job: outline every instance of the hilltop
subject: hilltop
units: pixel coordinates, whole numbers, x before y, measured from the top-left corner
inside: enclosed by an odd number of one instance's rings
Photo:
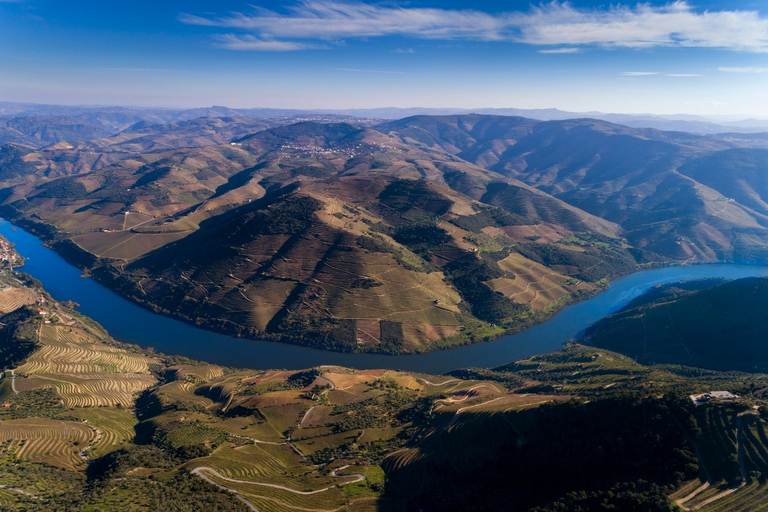
[[[488,338],[529,326],[568,302],[598,291],[607,277],[635,270],[639,263],[616,234],[617,227],[517,181],[507,179],[445,153],[411,146],[373,129],[347,124],[301,123],[262,131],[228,144],[129,155],[123,152],[86,153],[78,149],[54,149],[17,155],[16,160],[35,167],[63,153],[89,158],[28,175],[9,188],[3,214],[54,242],[54,247],[106,284],[148,307],[209,327],[243,335],[275,338],[329,349],[392,352],[424,351]]]
[[[764,262],[768,256],[768,210],[758,176],[765,149],[754,139],[637,129],[589,119],[550,121],[476,114],[449,116],[417,116],[390,122],[327,122],[225,117],[173,120],[170,125],[140,122],[112,137],[58,143],[39,149],[5,146],[0,155],[1,214],[48,240],[56,250],[97,279],[144,306],[202,326],[244,336],[274,339],[334,350],[400,353],[428,351],[494,338],[545,319],[567,303],[598,293],[610,278],[650,265],[711,261]],[[747,178],[757,184],[748,190],[739,184]],[[716,171],[728,164],[728,174]]]
[[[765,305],[768,300],[768,278],[746,278],[727,282],[696,281],[661,286],[587,329],[586,334],[594,345],[625,353],[645,363],[673,363],[722,370],[764,371],[768,366],[768,348],[765,343],[765,334],[768,324],[765,314]]]

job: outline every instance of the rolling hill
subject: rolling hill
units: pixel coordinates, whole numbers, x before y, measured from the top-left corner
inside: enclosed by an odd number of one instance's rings
[[[201,126],[215,133],[223,123],[232,134],[243,128],[240,120],[216,120],[183,122],[177,129],[157,130],[148,146],[156,151],[130,152],[144,131],[89,142],[72,149],[52,148],[15,157],[26,166],[36,166],[37,172],[10,178],[4,214],[51,238],[57,248],[106,283],[144,305],[205,326],[249,336],[263,336],[338,350],[405,352],[427,350],[479,340],[526,327],[574,299],[599,291],[604,278],[634,270],[639,263],[617,235],[618,227],[514,179],[508,179],[439,150],[411,145],[371,128],[349,124],[305,122],[273,128],[240,138],[229,144],[157,150],[160,139],[166,148],[184,143]]]
[[[727,261],[750,262],[767,261],[768,223],[762,202],[768,197],[758,184],[764,182],[763,150],[759,142],[735,137],[694,135],[686,133],[632,128],[592,119],[537,122],[521,118],[470,115],[441,117],[421,116],[394,121],[377,127],[383,131],[403,136],[406,140],[438,148],[495,172],[521,181],[594,215],[619,224],[623,235],[632,245],[681,261]]]
[[[586,334],[594,345],[625,353],[645,363],[670,363],[722,370],[764,371],[768,366],[768,346],[765,342],[765,334],[768,324],[765,314],[765,305],[768,300],[768,278],[746,278],[723,283],[696,282],[666,285],[650,292],[619,311],[587,329]]]
[[[2,152],[0,213],[48,239],[56,249],[103,282],[143,305],[203,326],[251,337],[264,337],[343,351],[418,352],[482,340],[519,330],[547,317],[569,302],[599,291],[609,278],[652,264],[719,261],[764,262],[768,253],[768,215],[761,171],[765,151],[744,139],[630,128],[597,120],[537,121],[521,117],[472,115],[418,116],[380,124],[306,121],[290,124],[291,118],[179,118],[159,125],[144,121],[114,136],[58,143],[38,150],[6,145]]]

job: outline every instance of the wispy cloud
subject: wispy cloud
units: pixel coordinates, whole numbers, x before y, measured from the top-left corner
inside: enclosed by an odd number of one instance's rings
[[[744,73],[749,74],[768,73],[768,67],[719,67],[717,71],[728,73]]]
[[[288,14],[281,14],[262,8],[256,8],[252,14],[234,13],[221,17],[208,18],[189,14],[180,14],[180,21],[187,24],[252,31],[267,39],[310,39],[327,40],[398,35],[435,39],[501,40],[505,23],[502,18],[477,11],[465,11],[434,9],[385,7],[369,5],[359,2],[349,2],[328,0],[304,0],[296,6],[288,9]]]
[[[393,36],[445,40],[502,41],[534,45],[569,46],[563,49],[542,51],[546,53],[564,53],[581,46],[621,47],[625,48],[682,47],[722,48],[735,51],[768,52],[768,19],[755,11],[740,10],[698,11],[686,1],[678,1],[661,6],[640,3],[633,7],[617,5],[605,8],[578,8],[567,2],[555,1],[522,11],[492,14],[474,10],[456,10],[432,8],[408,8],[369,4],[352,0],[303,0],[283,13],[257,7],[251,13],[232,13],[220,16],[203,16],[183,13],[178,16],[182,23],[239,31],[248,35],[227,34],[219,37],[229,41],[219,46],[241,50],[271,50],[282,51],[318,48],[318,43],[300,43],[296,41],[329,41]]]
[[[398,48],[394,50],[392,50],[392,53],[407,54],[413,54],[417,52],[412,48]]]
[[[648,4],[638,4],[634,7],[616,6],[604,10],[588,9],[578,9],[567,3],[552,3],[533,8],[529,13],[510,16],[520,29],[520,41],[532,44],[598,45],[609,47],[648,48],[661,46],[722,48],[740,51],[768,52],[768,18],[761,17],[757,12],[739,10],[698,12],[686,1],[678,1],[662,6],[655,6]]]
[[[544,54],[570,54],[579,53],[581,50],[578,48],[568,47],[563,48],[549,49],[540,50],[537,52]]]

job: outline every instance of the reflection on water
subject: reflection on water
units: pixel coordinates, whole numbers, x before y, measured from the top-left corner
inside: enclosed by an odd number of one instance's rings
[[[390,368],[432,373],[441,373],[460,367],[491,367],[556,349],[602,317],[616,310],[655,285],[675,281],[712,277],[736,278],[768,275],[768,267],[729,265],[705,265],[647,270],[619,278],[611,283],[610,289],[590,299],[565,308],[550,320],[516,335],[503,337],[494,341],[420,355],[394,356],[362,354],[340,354],[273,342],[245,340],[200,329],[176,320],[153,313],[136,305],[90,279],[82,278],[79,270],[66,262],[38,239],[0,218],[0,233],[17,245],[17,250],[28,260],[22,270],[39,279],[50,294],[58,300],[71,300],[80,304],[79,310],[104,326],[116,340],[222,365],[260,369],[273,368],[299,369],[327,364],[359,368]]]

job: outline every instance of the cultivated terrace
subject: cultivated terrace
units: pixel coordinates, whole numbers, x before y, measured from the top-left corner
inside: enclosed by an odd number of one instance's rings
[[[35,280],[18,271],[2,270],[0,353],[5,370],[0,386],[0,504],[8,510],[257,510],[261,511],[470,510],[491,506],[519,510],[592,510],[597,502],[623,510],[670,510],[674,501],[687,510],[748,510],[768,495],[768,436],[762,408],[768,389],[763,375],[697,370],[679,366],[647,367],[613,352],[578,345],[492,369],[466,369],[439,376],[383,370],[359,370],[325,366],[296,371],[232,369],[154,353],[114,341],[99,325],[49,296]],[[696,406],[687,396],[724,388],[740,396],[739,400]],[[479,492],[488,498],[481,506],[475,499]]]

